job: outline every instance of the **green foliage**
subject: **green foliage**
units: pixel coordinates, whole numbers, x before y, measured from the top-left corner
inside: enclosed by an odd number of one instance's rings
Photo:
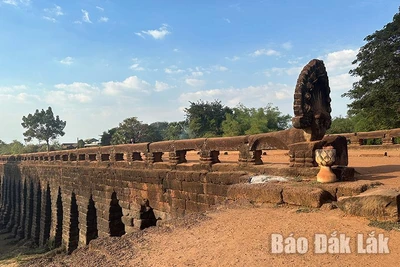
[[[348,116],[344,118],[342,117],[335,117],[332,121],[331,127],[330,128],[327,132],[327,134],[350,133],[355,132],[366,132],[375,130],[375,126],[370,122],[367,116],[365,116],[365,112],[360,112],[359,114],[353,115]]]
[[[10,152],[10,154],[19,154],[24,153],[24,145],[20,142],[16,140],[13,140],[13,142],[9,144]]]
[[[222,136],[223,132],[222,127],[222,122],[226,119],[226,115],[232,113],[232,110],[228,107],[222,105],[220,101],[216,100],[214,102],[210,102],[200,100],[196,102],[190,102],[190,107],[184,110],[186,114],[186,119],[188,123],[189,136],[190,138],[205,137],[218,136]]]
[[[111,145],[111,141],[112,137],[115,133],[117,130],[116,126],[115,128],[109,129],[106,133],[105,130],[101,136],[100,144],[103,146]]]
[[[352,62],[357,66],[349,72],[352,76],[359,77],[360,81],[353,83],[353,88],[343,95],[348,97],[354,101],[349,106],[349,115],[362,115],[362,119],[359,120],[360,128],[371,130],[376,130],[394,128],[400,128],[400,7],[399,12],[394,15],[393,21],[387,24],[381,29],[368,36],[364,39],[367,43],[361,48],[356,59]]]
[[[174,140],[185,139],[189,138],[189,136],[187,130],[188,126],[186,122],[187,121],[182,121],[178,122],[173,122],[169,123],[167,128],[164,133],[164,140]]]
[[[79,141],[78,139],[77,147],[80,148],[84,148],[85,144],[85,143],[81,138]]]
[[[373,227],[379,228],[383,229],[387,231],[395,230],[396,231],[400,231],[400,224],[399,222],[381,221],[371,220],[368,226]]]
[[[150,142],[154,142],[159,141],[166,140],[166,132],[168,128],[168,122],[153,122],[155,123],[151,123],[148,127],[147,138]]]
[[[37,110],[33,115],[29,114],[27,117],[23,116],[21,125],[27,129],[23,134],[26,138],[24,139],[29,142],[34,138],[38,139],[40,141],[45,141],[47,145],[47,149],[49,152],[50,148],[49,141],[55,139],[59,136],[63,136],[65,134],[63,130],[66,126],[66,122],[59,119],[59,115],[55,117],[50,106],[46,111],[42,109],[41,111]]]
[[[348,117],[344,118],[340,116],[341,117],[337,117],[333,118],[331,126],[329,130],[327,130],[327,134],[331,134],[348,133],[354,132],[354,125],[355,123],[353,118],[352,117]]]
[[[240,103],[237,107],[233,108],[233,114],[226,114],[226,120],[222,124],[223,136],[234,136],[248,134],[255,134],[283,130],[288,128],[289,123],[290,119],[290,115],[282,115],[278,108],[274,107],[270,104],[263,108],[248,108],[241,104]]]
[[[16,140],[15,140],[8,144],[0,140],[0,154],[7,155],[13,154],[14,155],[26,153],[44,152],[47,151],[47,145],[45,144],[29,144],[25,145],[20,142]],[[52,142],[54,143],[50,145],[50,150],[52,151],[57,150],[61,150],[61,145],[57,142]]]
[[[135,143],[148,142],[150,141],[149,130],[149,124],[144,124],[135,117],[131,117],[124,120],[119,126],[116,131],[112,136],[111,140],[111,144],[115,145],[116,144]]]
[[[278,131],[288,128],[289,122],[291,117],[288,115],[282,115],[278,108],[274,107],[270,104],[263,108],[248,108],[243,105],[240,105],[232,110],[232,109],[222,105],[220,101],[208,102],[201,101],[195,102],[190,102],[190,107],[185,109],[186,115],[186,120],[177,122],[156,122],[149,125],[141,122],[135,117],[127,118],[116,128],[111,129],[101,135],[101,145],[120,144],[131,143],[132,139],[134,143],[147,142],[155,142],[165,140],[175,140],[202,137],[233,136],[247,134],[255,134],[265,132]]]

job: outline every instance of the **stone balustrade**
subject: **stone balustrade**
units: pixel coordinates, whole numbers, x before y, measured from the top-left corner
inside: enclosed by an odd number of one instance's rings
[[[165,163],[168,167],[179,164],[186,163],[186,153],[189,151],[196,151],[199,156],[198,163],[203,166],[208,166],[216,163],[220,163],[219,156],[220,151],[238,151],[239,155],[238,164],[245,164],[258,165],[263,164],[261,157],[262,150],[273,149],[287,149],[286,145],[276,137],[265,136],[268,134],[258,134],[260,135],[213,138],[203,138],[184,140],[176,140],[148,143],[128,144],[109,146],[104,146],[65,150],[0,156],[0,161],[8,162],[11,161],[17,161],[41,163],[53,163],[78,164],[83,163],[87,164],[96,163],[101,164],[107,163],[131,165],[134,164],[140,164],[147,166],[156,163]],[[168,160],[164,162],[163,154],[168,153]]]
[[[366,142],[365,143],[366,140],[375,139],[380,139],[383,146],[390,145],[396,145],[395,140],[396,138],[400,138],[400,128],[395,128],[397,129],[383,130],[367,132],[361,132],[347,133],[337,134],[327,135],[330,136],[345,136],[350,147],[363,146],[364,146]]]

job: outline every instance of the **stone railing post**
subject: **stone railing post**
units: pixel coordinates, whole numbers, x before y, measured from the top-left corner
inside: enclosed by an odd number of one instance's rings
[[[201,150],[200,153],[200,160],[201,164],[212,165],[210,164],[220,163],[219,158],[218,160],[219,152],[219,151]]]
[[[176,151],[170,151],[169,154],[169,162],[173,164],[187,163],[186,156],[186,150],[178,150]]]

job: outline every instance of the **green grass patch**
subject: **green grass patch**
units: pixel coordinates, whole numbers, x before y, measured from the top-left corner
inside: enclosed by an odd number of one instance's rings
[[[395,230],[396,231],[400,231],[400,223],[398,222],[385,222],[373,220],[367,225],[369,226],[383,229],[387,231]]]

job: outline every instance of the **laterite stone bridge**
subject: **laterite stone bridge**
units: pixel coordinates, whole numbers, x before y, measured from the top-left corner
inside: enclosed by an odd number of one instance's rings
[[[14,238],[31,240],[39,246],[47,244],[53,247],[63,246],[70,253],[79,246],[85,245],[97,237],[118,236],[154,225],[160,220],[166,220],[189,213],[205,211],[214,205],[231,199],[230,190],[235,185],[247,182],[250,176],[258,174],[269,174],[295,177],[299,175],[313,177],[318,172],[314,151],[328,145],[336,149],[337,176],[341,176],[341,171],[345,170],[348,163],[347,146],[360,146],[366,138],[382,138],[384,145],[392,145],[400,133],[400,129],[370,133],[348,134],[344,136],[325,136],[331,122],[328,78],[322,60],[313,60],[301,71],[295,90],[293,128],[278,132],[223,138],[206,138],[111,146],[15,155],[0,156],[0,231],[10,233]],[[256,196],[277,203],[300,204],[293,196],[293,191],[277,186]],[[288,151],[288,164],[264,164],[262,160],[263,150],[283,149]],[[329,194],[339,190],[308,189],[308,193],[317,199],[309,205],[318,207],[326,197],[337,198]],[[237,163],[221,163],[218,156],[221,151],[238,154]],[[187,153],[197,156],[197,160],[186,160]]]

